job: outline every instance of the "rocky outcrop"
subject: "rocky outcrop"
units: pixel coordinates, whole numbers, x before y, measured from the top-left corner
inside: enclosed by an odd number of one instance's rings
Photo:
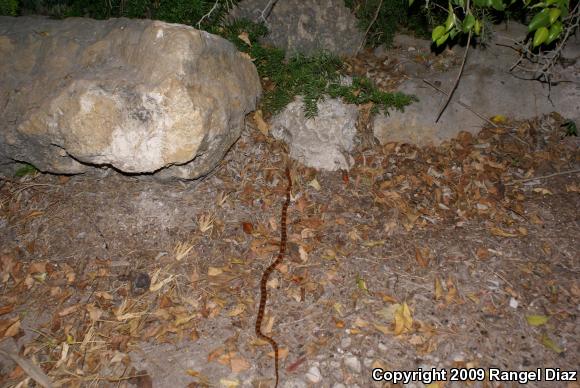
[[[405,108],[404,112],[391,111],[389,115],[377,115],[373,121],[374,133],[381,143],[394,142],[412,143],[417,145],[438,144],[455,136],[463,130],[476,134],[487,122],[480,117],[488,119],[496,115],[503,115],[511,119],[527,119],[556,111],[566,118],[580,122],[580,61],[573,57],[577,53],[578,41],[573,38],[568,41],[566,55],[572,58],[566,67],[560,66],[554,70],[556,82],[550,86],[533,80],[522,79],[523,75],[508,71],[518,59],[518,53],[507,46],[524,37],[527,31],[526,27],[512,22],[509,28],[502,26],[497,27],[495,40],[485,48],[479,47],[470,50],[466,64],[458,86],[450,103],[438,122],[434,122],[436,115],[446,96],[424,82],[424,79],[446,91],[454,84],[464,47],[455,46],[452,52],[445,54],[456,58],[457,65],[442,72],[437,68],[407,61],[404,65],[409,77],[399,88],[400,92],[417,96],[419,101]],[[430,42],[413,39],[401,39],[403,52],[406,52],[405,43],[413,47],[412,56],[421,57],[429,54],[425,51]],[[422,56],[414,54],[416,48],[421,48]]]
[[[337,99],[326,99],[318,102],[318,115],[312,118],[306,118],[304,112],[302,98],[298,97],[283,110],[272,119],[272,135],[276,138],[284,141],[288,144],[291,158],[295,159],[307,166],[319,169],[334,171],[341,169],[348,170],[353,162],[350,152],[354,147],[354,140],[356,132],[356,122],[359,111],[355,105],[346,104]]]
[[[323,50],[338,55],[354,55],[363,40],[363,33],[357,26],[357,19],[345,5],[343,0],[284,0],[276,2],[266,21],[270,31],[264,42],[286,50],[288,55],[297,53],[314,54]],[[269,0],[244,0],[232,11],[231,16],[235,18],[244,18],[260,22],[263,10],[270,4]]]
[[[83,173],[94,166],[108,166],[128,174],[153,173],[159,177],[192,179],[206,174],[214,168],[241,133],[245,114],[254,109],[261,90],[258,74],[250,59],[239,53],[231,43],[221,38],[187,26],[147,20],[112,19],[103,21],[80,18],[53,20],[37,17],[0,17],[0,151],[0,164],[5,165],[14,161],[30,163],[42,171],[63,174]]]

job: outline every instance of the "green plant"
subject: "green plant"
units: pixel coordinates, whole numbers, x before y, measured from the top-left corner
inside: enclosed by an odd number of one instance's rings
[[[15,175],[17,177],[23,177],[29,175],[33,175],[37,173],[38,171],[33,165],[26,163],[24,163],[16,170]]]
[[[16,16],[18,8],[18,0],[0,0],[0,15],[7,16]]]
[[[260,75],[267,85],[261,104],[265,114],[275,114],[279,112],[298,95],[303,96],[304,109],[306,117],[314,117],[317,113],[317,103],[327,95],[334,98],[339,97],[348,103],[361,104],[369,102],[375,103],[375,111],[381,110],[388,112],[389,108],[401,109],[413,101],[414,97],[404,95],[400,93],[388,93],[378,90],[367,78],[354,78],[352,83],[348,85],[344,82],[345,76],[342,61],[336,56],[326,53],[322,53],[312,56],[296,55],[286,60],[284,50],[264,46],[258,43],[258,39],[267,33],[267,28],[263,25],[241,20],[223,27],[219,32],[222,36],[235,43],[239,50],[248,53],[253,60]]]
[[[435,27],[432,32],[432,39],[439,47],[449,39],[453,39],[460,34],[470,34],[481,35],[484,26],[482,19],[478,16],[477,11],[486,10],[506,14],[510,6],[516,7],[516,14],[522,8],[533,11],[540,9],[528,23],[528,32],[533,34],[532,47],[551,44],[563,35],[565,21],[574,24],[578,21],[574,18],[570,19],[570,0],[523,0],[522,4],[514,0],[469,0],[452,0],[448,2],[447,18],[444,23]],[[578,13],[578,5],[573,10]],[[415,0],[409,0],[411,5]]]
[[[576,124],[573,120],[566,120],[562,125],[565,129],[565,136],[573,136],[577,137],[578,135],[578,130]]]
[[[189,25],[210,31],[223,23],[228,12],[239,0],[129,0],[23,0],[22,8],[30,12],[61,18],[74,16],[83,17],[91,17],[97,19],[106,19],[112,17],[148,18]],[[0,0],[0,4],[6,1],[18,1],[16,0]]]

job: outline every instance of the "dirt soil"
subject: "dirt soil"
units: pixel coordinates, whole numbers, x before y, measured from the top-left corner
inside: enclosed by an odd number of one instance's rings
[[[421,149],[399,143],[359,150],[350,172],[320,172],[292,163],[293,191],[288,216],[288,254],[268,282],[269,295],[264,328],[281,346],[280,387],[390,387],[392,382],[372,382],[371,371],[376,368],[391,371],[446,370],[449,381],[451,368],[482,368],[490,380],[489,368],[519,371],[548,367],[577,372],[579,363],[580,260],[579,225],[580,192],[578,138],[565,136],[558,114],[515,124],[501,117],[475,137],[467,133],[441,146]],[[104,169],[90,175],[66,177],[38,174],[0,179],[0,354],[2,386],[34,386],[31,377],[46,374],[55,386],[120,387],[274,386],[274,361],[270,346],[256,338],[254,331],[261,275],[279,250],[280,212],[286,188],[284,147],[250,126],[217,169],[202,181],[161,183]],[[541,380],[528,386],[578,387],[578,383]],[[470,387],[517,386],[513,383],[471,382]],[[465,387],[464,382],[439,381],[429,387]]]

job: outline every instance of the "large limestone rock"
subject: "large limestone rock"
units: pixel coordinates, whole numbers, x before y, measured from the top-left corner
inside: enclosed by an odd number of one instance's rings
[[[286,50],[288,55],[297,53],[312,54],[322,51],[327,51],[339,55],[354,55],[363,40],[364,34],[357,26],[357,19],[345,5],[343,0],[283,0],[277,1],[266,20],[270,32],[265,42]],[[268,0],[244,0],[232,11],[231,16],[235,18],[245,18],[259,22],[263,21],[262,12],[272,2]]]
[[[373,121],[374,133],[381,143],[394,142],[403,142],[421,145],[438,144],[455,136],[461,131],[476,133],[487,123],[472,111],[487,119],[500,114],[513,119],[528,119],[555,111],[567,118],[580,122],[580,60],[574,58],[575,47],[578,48],[578,40],[573,38],[568,41],[567,52],[570,64],[565,67],[557,67],[554,71],[556,82],[550,87],[537,81],[522,79],[524,75],[508,71],[518,59],[517,51],[505,46],[526,35],[526,27],[512,22],[509,28],[497,26],[495,41],[486,48],[479,47],[470,50],[464,71],[452,100],[438,122],[434,122],[436,114],[447,97],[422,81],[425,79],[447,91],[453,84],[457,75],[458,67],[443,72],[416,64],[408,79],[400,86],[399,91],[417,96],[419,101],[405,108],[404,112],[392,111],[389,116],[377,115]],[[453,49],[459,60],[463,54],[464,47],[457,46]]]
[[[108,166],[127,173],[154,173],[158,176],[191,179],[207,174],[220,160],[240,135],[245,114],[253,110],[261,91],[259,78],[253,64],[224,39],[187,26],[147,20],[112,19],[105,21],[77,18],[59,21],[36,17],[0,17],[0,167],[14,161],[31,163],[42,171],[63,174],[83,173],[93,166]]]

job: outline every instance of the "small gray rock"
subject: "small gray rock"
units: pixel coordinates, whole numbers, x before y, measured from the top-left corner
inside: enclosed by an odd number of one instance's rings
[[[320,371],[318,367],[316,366],[311,366],[306,374],[306,378],[309,382],[314,383],[318,383],[322,380],[322,376]]]
[[[361,372],[362,368],[360,360],[355,356],[348,356],[344,359],[344,363],[347,368],[353,372],[357,374]]]

